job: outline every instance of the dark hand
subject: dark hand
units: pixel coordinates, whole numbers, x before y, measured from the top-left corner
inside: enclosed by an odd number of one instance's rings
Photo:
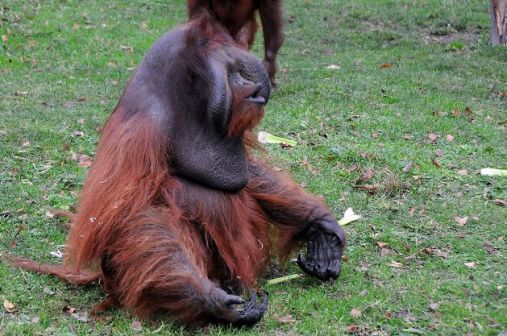
[[[324,281],[331,279],[336,279],[339,275],[341,268],[341,262],[342,250],[345,244],[345,233],[341,227],[332,219],[325,218],[314,222],[309,226],[304,234],[307,244],[307,249],[306,256],[299,255],[297,261],[302,270],[308,274]]]
[[[215,318],[222,322],[229,323],[235,326],[250,326],[260,321],[267,308],[268,302],[268,297],[266,293],[262,292],[260,293],[259,302],[257,302],[257,296],[254,291],[250,291],[248,300],[246,301],[238,296],[228,294],[224,291],[216,287],[213,294],[213,299],[220,307],[220,309],[214,311]]]

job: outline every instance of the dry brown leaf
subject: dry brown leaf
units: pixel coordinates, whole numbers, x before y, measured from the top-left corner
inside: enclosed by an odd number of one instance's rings
[[[461,113],[458,109],[454,109],[451,111],[451,115],[455,117],[459,117],[461,114]]]
[[[297,322],[292,316],[291,314],[288,314],[282,317],[276,317],[276,320],[281,323],[288,324]]]
[[[463,170],[459,170],[457,171],[458,175],[462,176],[466,176],[468,175],[468,171],[465,169],[461,169]]]
[[[126,46],[120,45],[120,49],[129,52],[127,53],[132,53],[133,51],[133,47],[131,46]]]
[[[462,217],[456,216],[455,215],[454,220],[460,227],[462,227],[466,224],[468,220],[468,216]]]
[[[6,299],[4,299],[3,304],[3,306],[6,312],[10,313],[14,313],[17,309],[14,304],[9,301]]]
[[[308,160],[306,156],[304,156],[303,159],[302,163],[305,168],[306,166],[306,168],[310,173],[314,174],[318,174],[319,172],[319,170],[313,167],[313,166]]]
[[[64,306],[62,309],[63,312],[70,315],[75,313],[76,312],[76,308],[69,306]]]
[[[464,263],[464,265],[470,268],[474,268],[477,264],[476,262],[466,262],[468,263]]]
[[[381,248],[380,255],[381,257],[385,257],[389,255],[390,255],[391,251],[389,249],[385,248]]]
[[[366,159],[368,156],[369,155],[365,152],[361,151],[359,154],[360,157],[364,159]]]
[[[494,254],[496,251],[496,249],[490,241],[487,241],[482,245],[484,249],[485,249],[488,254]]]
[[[411,170],[413,166],[413,162],[411,161],[409,161],[405,166],[402,171],[405,173],[407,173]]]
[[[362,314],[360,310],[354,308],[354,309],[351,310],[350,315],[355,318],[359,318]]]
[[[433,158],[432,161],[433,165],[438,168],[442,167],[441,166],[441,164],[439,160],[435,158]]]
[[[355,183],[357,184],[360,183],[365,182],[369,180],[373,177],[374,173],[372,169],[371,168],[367,168],[362,174],[361,177],[358,178]]]
[[[368,184],[364,185],[354,186],[354,188],[362,190],[367,192],[368,194],[373,195],[377,193],[379,188],[379,185],[377,184]]]
[[[454,138],[452,135],[448,134],[446,136],[446,140],[447,142],[451,142],[455,139]]]
[[[84,154],[80,154],[72,153],[71,159],[77,162],[79,166],[86,168],[91,166],[93,162],[91,158],[88,155]]]
[[[496,205],[503,206],[507,207],[507,201],[502,199],[495,199],[494,202]]]
[[[393,261],[391,261],[388,265],[395,268],[402,268],[403,266],[403,264],[399,262]]]
[[[64,107],[68,109],[72,109],[76,106],[75,102],[71,101],[68,101],[64,103]]]
[[[140,321],[136,320],[134,320],[131,324],[132,329],[136,331],[141,331],[142,329],[142,323]]]
[[[414,138],[415,137],[411,134],[407,134],[409,133],[405,134],[401,137],[406,140],[410,140]]]
[[[434,133],[429,133],[428,135],[428,139],[429,139],[431,143],[436,143],[438,138],[438,135]]]
[[[351,166],[344,169],[348,172],[353,172],[358,171],[359,167],[358,165],[354,164]]]
[[[438,311],[439,307],[439,304],[437,303],[432,303],[429,305],[429,309],[434,312]]]
[[[383,248],[387,248],[389,244],[384,242],[377,242],[378,247]]]
[[[379,66],[381,69],[388,69],[392,68],[392,64],[390,63],[384,63]]]

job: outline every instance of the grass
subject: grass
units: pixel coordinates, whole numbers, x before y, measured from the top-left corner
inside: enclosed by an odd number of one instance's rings
[[[28,273],[0,263],[0,299],[12,302],[18,310],[11,314],[0,308],[0,334],[89,335],[117,334],[234,335],[294,335],[387,334],[496,335],[507,328],[507,208],[494,204],[495,199],[507,199],[507,179],[479,176],[480,167],[507,168],[507,48],[490,48],[488,3],[484,1],[404,0],[365,1],[297,0],[285,2],[286,41],[280,52],[278,82],[260,129],[299,141],[295,148],[267,147],[274,164],[288,171],[309,191],[323,196],[337,217],[349,206],[365,218],[346,226],[350,239],[341,276],[335,283],[321,283],[307,277],[264,288],[270,292],[270,307],[263,321],[251,329],[237,330],[214,326],[203,329],[185,329],[166,320],[136,324],[133,317],[123,310],[107,313],[102,319],[77,320],[104,296],[98,287],[74,288],[49,277]],[[4,36],[0,57],[0,252],[14,253],[45,262],[59,262],[49,253],[62,249],[66,233],[57,220],[46,216],[50,209],[74,209],[87,170],[76,162],[77,153],[93,157],[99,129],[116,103],[131,72],[154,41],[167,30],[186,19],[184,1],[5,1],[0,8],[0,35]],[[269,277],[299,272],[292,262],[285,268],[275,268]],[[253,51],[262,56],[261,33]],[[465,225],[459,226],[454,217],[469,216]],[[370,179],[359,180],[368,168],[374,173]],[[70,305],[78,314],[72,316],[61,310]]]

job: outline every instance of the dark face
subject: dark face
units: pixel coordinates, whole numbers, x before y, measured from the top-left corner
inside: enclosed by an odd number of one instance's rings
[[[243,135],[246,130],[254,127],[262,119],[264,106],[268,101],[270,93],[270,81],[263,65],[255,56],[229,43],[206,40],[185,26],[163,36],[148,53],[128,88],[130,97],[143,96],[143,92],[149,92],[153,97],[149,100],[150,106],[139,106],[139,110],[148,110],[151,115],[161,126],[161,132],[167,135],[169,143],[169,158],[172,169],[172,174],[206,187],[232,192],[240,190],[247,184],[249,176],[244,150]],[[188,34],[196,34],[194,38],[189,38]]]

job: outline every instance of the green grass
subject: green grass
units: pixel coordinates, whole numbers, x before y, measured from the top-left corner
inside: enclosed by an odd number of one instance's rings
[[[0,262],[0,301],[7,299],[18,307],[16,313],[8,313],[0,306],[0,334],[89,335],[117,334],[290,335],[388,334],[495,335],[507,328],[507,209],[493,203],[494,199],[507,199],[507,179],[479,176],[480,167],[507,168],[507,48],[490,48],[488,1],[400,0],[367,1],[285,0],[286,39],[279,56],[278,84],[259,129],[299,141],[293,149],[267,147],[275,165],[289,171],[309,191],[324,197],[337,217],[349,206],[365,218],[345,226],[350,238],[342,273],[336,283],[321,283],[308,277],[265,288],[270,294],[270,307],[264,319],[252,329],[236,330],[213,326],[203,329],[184,329],[167,320],[143,323],[141,332],[131,326],[135,318],[123,310],[110,312],[101,319],[83,322],[61,311],[70,305],[83,315],[104,296],[99,287],[74,288],[52,278],[18,270]],[[74,209],[87,170],[72,159],[74,154],[94,155],[99,129],[115,105],[128,78],[152,43],[167,30],[186,19],[184,1],[4,1],[0,6],[0,34],[7,37],[0,50],[0,251],[26,256],[42,262],[59,262],[49,254],[65,244],[65,229],[45,213],[53,208]],[[363,183],[374,187],[372,194],[355,187],[357,180],[367,168],[374,170],[373,178]],[[285,268],[274,269],[273,276],[299,272],[292,262]],[[262,38],[260,33],[253,51],[262,56]],[[462,228],[455,222],[454,216],[470,217]],[[437,148],[442,151],[438,166],[432,162]],[[439,136],[435,144],[427,137],[430,132]],[[388,243],[387,251],[382,252],[377,243]],[[362,312],[357,318],[351,315],[353,308]],[[79,138],[72,134],[77,130],[85,133]],[[463,112],[468,107],[472,112],[471,117]],[[458,174],[466,168],[467,176]],[[398,261],[403,267],[391,266]]]

